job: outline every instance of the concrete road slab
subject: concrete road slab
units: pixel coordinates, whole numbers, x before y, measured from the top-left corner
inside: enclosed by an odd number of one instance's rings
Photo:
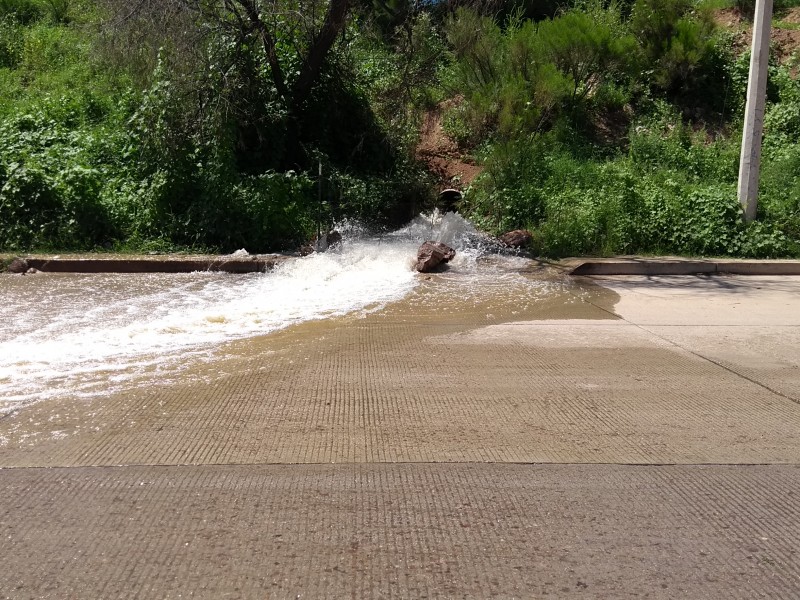
[[[458,279],[445,274],[426,280],[410,298],[376,313],[306,324],[269,336],[229,344],[216,364],[189,370],[181,380],[96,398],[53,398],[0,417],[0,598],[455,598],[593,597],[598,598],[797,598],[799,586],[800,404],[798,400],[799,278],[603,278],[575,283],[532,272],[536,285],[462,290]]]
[[[596,278],[602,285],[621,294],[613,311],[628,324],[636,327],[696,356],[703,358],[796,402],[800,402],[800,312],[798,302],[800,291],[800,278],[767,276],[737,277],[724,275],[711,277],[608,277]]]
[[[796,598],[800,583],[800,557],[797,542],[800,532],[800,470],[796,467],[667,467],[491,465],[418,465],[147,467],[0,470],[0,533],[3,539],[3,567],[0,571],[0,597],[17,599],[113,598],[539,598]]]
[[[0,466],[38,466],[406,462],[625,463],[629,464],[800,463],[800,413],[793,362],[776,371],[773,364],[741,373],[702,353],[700,348],[648,328],[663,321],[661,304],[678,301],[683,310],[675,321],[703,320],[697,305],[734,293],[714,282],[704,288],[694,278],[683,287],[672,281],[662,291],[630,292],[635,299],[643,295],[660,303],[649,321],[646,313],[630,315],[627,281],[619,287],[616,306],[602,293],[559,295],[560,308],[534,300],[514,318],[546,315],[559,317],[501,323],[513,306],[505,296],[494,307],[496,318],[486,318],[486,298],[443,312],[439,295],[413,298],[377,314],[312,324],[246,343],[231,351],[240,358],[224,376],[198,375],[198,381],[93,399],[56,399],[32,406],[0,421]],[[704,330],[702,344],[724,344],[722,326]],[[791,299],[782,286],[776,293],[782,303]],[[743,336],[757,332],[733,327]],[[571,312],[580,319],[562,319]]]
[[[740,326],[744,325],[800,327],[800,312],[797,308],[800,277],[780,276],[748,276],[715,275],[711,276],[613,276],[595,277],[591,280],[621,295],[614,307],[615,313],[632,322],[642,325],[693,325],[702,326],[725,325]]]

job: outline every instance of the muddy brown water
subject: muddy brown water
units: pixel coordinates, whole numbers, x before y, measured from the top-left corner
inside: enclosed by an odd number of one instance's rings
[[[98,433],[125,425],[128,413],[137,415],[128,422],[129,427],[161,428],[159,407],[177,405],[201,418],[213,403],[223,402],[219,394],[235,398],[256,388],[292,398],[305,393],[316,401],[374,393],[385,384],[390,395],[398,386],[411,389],[419,385],[420,365],[435,359],[439,349],[425,341],[494,324],[522,321],[560,319],[614,319],[613,310],[618,294],[582,279],[570,278],[558,270],[532,261],[516,261],[511,269],[501,267],[490,259],[482,261],[478,271],[470,274],[449,272],[417,276],[420,282],[408,296],[372,312],[369,308],[340,317],[307,321],[264,335],[255,335],[218,344],[199,354],[196,349],[178,358],[132,367],[134,373],[97,369],[90,374],[97,384],[91,394],[55,393],[48,398],[18,406],[6,402],[5,426],[0,431],[0,446],[33,447],[72,436]],[[69,290],[74,275],[40,275],[15,284],[25,288],[32,302],[56,281],[62,290]],[[119,279],[106,293],[124,293],[124,279]]]

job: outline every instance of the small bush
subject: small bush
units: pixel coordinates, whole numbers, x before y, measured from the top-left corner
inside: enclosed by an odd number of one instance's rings
[[[0,19],[9,18],[22,25],[27,25],[41,18],[43,14],[42,6],[35,0],[0,0]]]
[[[71,1],[69,0],[43,0],[43,7],[46,14],[50,21],[55,24],[65,24],[70,21]]]
[[[585,141],[565,144],[558,140],[568,138],[567,132],[555,132],[530,140],[496,146],[484,174],[465,195],[466,209],[478,224],[497,232],[524,226],[538,232],[538,252],[552,256],[596,254],[603,255],[640,253],[772,257],[797,255],[800,226],[800,157],[799,145],[790,145],[779,162],[765,165],[758,223],[745,226],[736,194],[738,150],[736,142],[708,142],[703,131],[693,132],[667,104],[657,103],[654,116],[636,125],[630,135],[630,153],[603,158],[577,153],[575,149],[587,147]]]
[[[0,17],[0,68],[16,69],[20,62],[22,57],[24,44],[24,34],[21,26],[12,19],[7,16],[5,17]]]
[[[771,82],[776,89],[776,101],[768,104],[764,120],[764,152],[767,158],[777,158],[788,152],[792,152],[794,146],[800,142],[800,81],[792,76],[788,68],[784,67],[771,69]]]
[[[630,143],[629,156],[635,165],[651,171],[657,171],[667,169],[692,182],[717,181],[735,182],[738,172],[739,147],[736,141],[720,141],[709,144],[705,130],[693,131],[670,106],[664,103],[657,103],[658,109],[656,115],[648,119],[644,119],[635,124],[629,136]]]
[[[0,192],[0,247],[6,250],[22,249],[49,243],[58,243],[64,217],[53,182],[39,169],[26,167],[17,163],[9,165],[7,178]]]
[[[688,109],[703,108],[719,112],[725,108],[726,92],[729,88],[729,66],[733,59],[725,44],[725,39],[717,34],[714,22],[708,12],[696,10],[692,0],[636,0],[631,20],[631,28],[639,40],[643,55],[647,84]]]

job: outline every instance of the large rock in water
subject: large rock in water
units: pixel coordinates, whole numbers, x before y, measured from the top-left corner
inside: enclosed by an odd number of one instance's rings
[[[321,234],[321,236],[315,236],[310,243],[305,246],[301,247],[300,252],[303,257],[314,252],[324,252],[330,249],[336,249],[342,244],[342,237],[341,233],[335,230],[332,230],[328,232]]]
[[[440,242],[426,241],[422,245],[418,251],[416,269],[418,272],[425,273],[430,272],[441,264],[449,262],[455,255],[455,250]]]
[[[499,237],[499,241],[505,246],[511,248],[521,248],[529,246],[532,240],[532,235],[530,231],[524,230],[515,230],[506,233]]]
[[[18,274],[24,274],[30,268],[26,260],[21,258],[14,258],[10,263],[7,268],[8,272]]]

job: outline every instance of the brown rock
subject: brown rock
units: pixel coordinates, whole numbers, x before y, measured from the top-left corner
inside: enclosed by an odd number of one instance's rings
[[[342,243],[342,237],[341,233],[336,230],[331,230],[327,235],[327,243],[329,248],[332,248]]]
[[[24,274],[29,268],[28,262],[24,259],[20,258],[14,258],[8,266],[7,269],[10,273]]]
[[[455,250],[440,242],[426,241],[419,249],[417,258],[416,269],[418,272],[425,273],[430,272],[441,264],[449,262],[455,255]]]
[[[322,252],[339,247],[342,242],[342,237],[341,233],[335,230],[331,230],[330,232],[324,233],[319,236],[315,235],[309,243],[301,247],[299,251],[302,257],[315,252]]]
[[[515,230],[506,233],[499,237],[499,240],[504,246],[512,248],[520,248],[529,246],[532,240],[532,235],[530,231],[524,230]]]

